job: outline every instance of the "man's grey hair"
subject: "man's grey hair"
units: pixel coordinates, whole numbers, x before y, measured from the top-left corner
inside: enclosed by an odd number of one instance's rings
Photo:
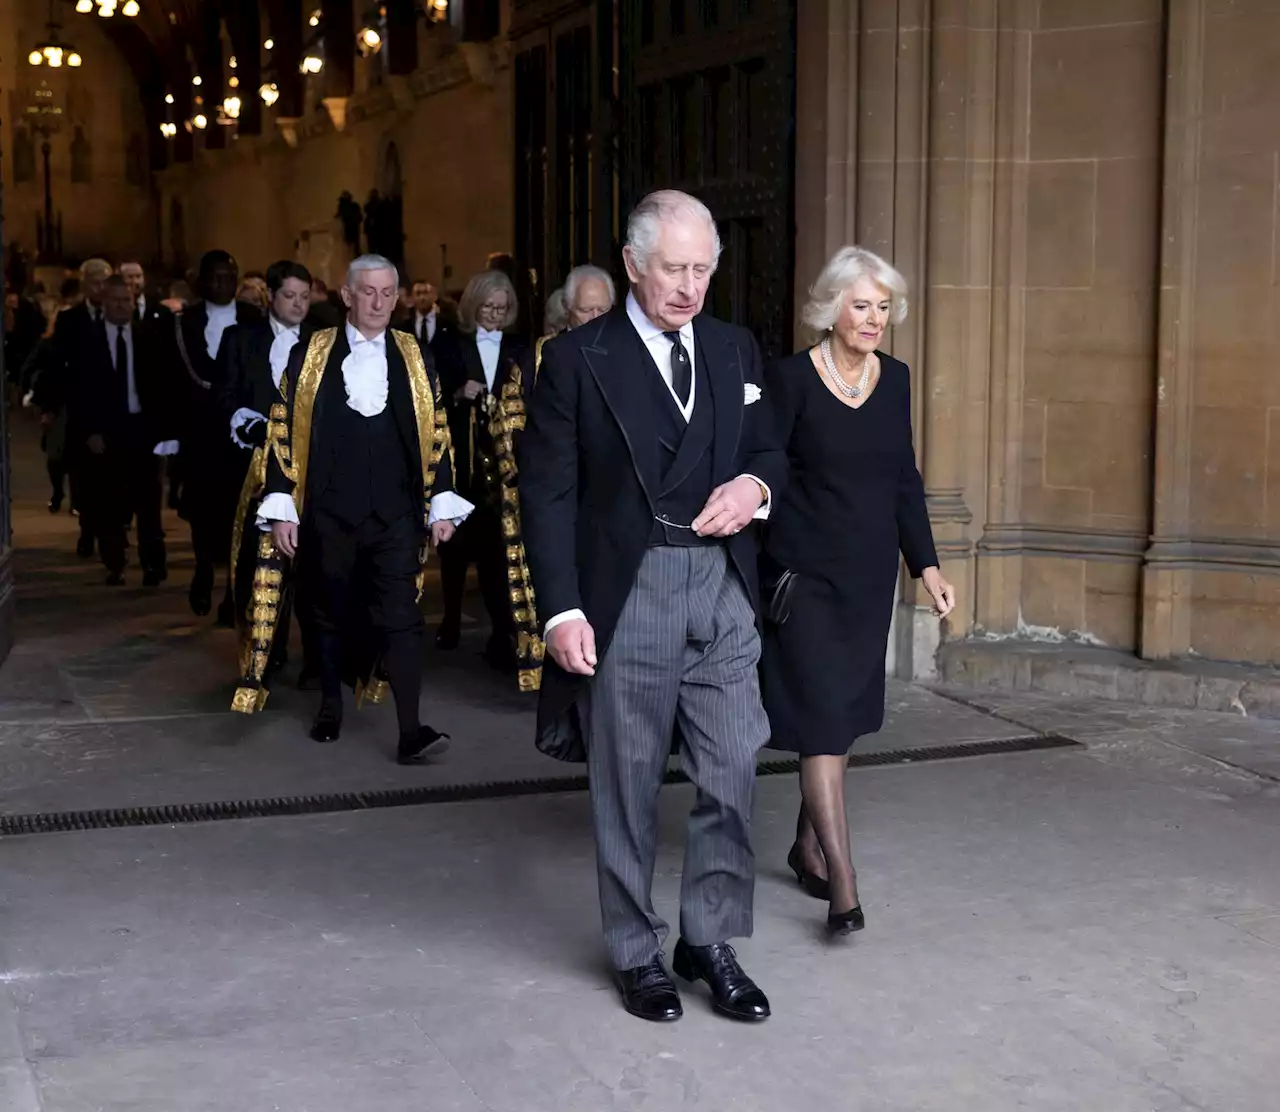
[[[97,257],[86,260],[81,266],[79,272],[82,282],[110,276],[113,272],[113,268],[107,260]]]
[[[346,277],[346,284],[348,288],[353,288],[357,275],[361,273],[382,270],[391,270],[396,276],[396,284],[398,288],[400,283],[398,269],[392,261],[382,255],[374,254],[365,254],[354,259],[349,265]]]
[[[713,267],[717,265],[722,251],[722,246],[717,226],[709,209],[695,197],[677,190],[661,190],[648,194],[634,209],[628,220],[626,242],[637,270],[644,271],[657,244],[661,225],[665,222],[694,218],[705,221],[713,237]]]
[[[568,319],[568,310],[566,304],[565,288],[561,287],[553,291],[549,296],[544,307],[543,326],[543,335],[555,335],[566,330]]]
[[[611,309],[616,302],[616,288],[612,276],[602,268],[591,264],[583,264],[572,269],[566,278],[563,288],[565,304],[570,308],[575,305],[577,292],[583,282],[593,280],[604,284],[608,292],[609,302]]]

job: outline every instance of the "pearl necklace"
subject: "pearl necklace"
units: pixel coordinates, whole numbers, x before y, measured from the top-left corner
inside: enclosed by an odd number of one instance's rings
[[[870,381],[871,365],[871,353],[864,356],[862,371],[857,384],[849,385],[838,370],[833,356],[830,339],[825,337],[819,347],[825,370],[830,380],[845,397],[852,399],[860,397],[866,390]]]

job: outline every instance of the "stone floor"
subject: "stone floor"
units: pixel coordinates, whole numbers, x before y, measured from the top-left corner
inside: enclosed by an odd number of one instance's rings
[[[888,726],[859,749],[914,749],[1055,731],[1083,742],[1075,749],[861,769],[849,774],[850,809],[868,930],[842,945],[828,945],[819,930],[824,907],[801,894],[783,867],[798,796],[793,776],[761,776],[757,801],[757,933],[739,951],[775,1004],[769,1024],[746,1029],[715,1018],[691,989],[683,1022],[656,1028],[627,1017],[609,986],[599,944],[587,797],[571,793],[320,815],[0,838],[0,1110],[16,1112],[453,1112],[645,1112],[815,1109],[1080,1112],[1272,1112],[1280,945],[1280,750],[1277,724],[1232,715],[891,685]],[[29,428],[15,429],[20,644],[0,673],[0,815],[558,777],[574,770],[542,758],[530,746],[531,706],[480,664],[478,625],[457,654],[427,658],[423,713],[456,740],[451,753],[428,769],[401,769],[390,760],[390,707],[360,713],[337,746],[317,747],[304,738],[312,698],[281,690],[261,717],[228,714],[234,640],[184,612],[189,556],[173,520],[174,579],[159,592],[102,587],[100,570],[73,558],[73,520],[47,515]],[[664,791],[656,904],[675,916],[687,785]]]

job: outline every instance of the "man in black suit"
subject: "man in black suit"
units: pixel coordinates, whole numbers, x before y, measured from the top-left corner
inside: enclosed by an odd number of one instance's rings
[[[233,525],[234,590],[236,617],[243,622],[249,607],[257,548],[256,510],[265,482],[267,434],[271,412],[286,401],[282,388],[287,364],[294,345],[308,342],[314,329],[307,322],[311,299],[312,277],[306,266],[284,259],[268,268],[265,279],[270,301],[268,318],[228,328],[221,343],[214,386],[230,437],[246,458],[246,476]],[[290,604],[282,603],[271,666],[281,666],[287,655]],[[309,682],[318,670],[314,660],[305,604],[298,606],[304,649],[303,685]],[[292,583],[285,595],[295,602]]]
[[[198,617],[210,613],[217,564],[229,564],[233,519],[248,460],[228,434],[226,418],[213,384],[218,380],[217,361],[224,333],[230,326],[261,320],[261,313],[252,306],[236,300],[239,267],[229,253],[215,249],[201,258],[198,279],[200,300],[176,315],[173,330],[179,353],[178,392],[183,419],[180,460],[183,478],[181,514],[190,525],[197,566],[189,591],[190,608]],[[235,625],[231,575],[218,614],[219,624],[230,627]]]
[[[750,528],[785,483],[786,461],[763,390],[762,355],[751,333],[700,312],[721,251],[716,226],[706,207],[686,194],[666,190],[647,197],[630,217],[624,258],[632,288],[624,306],[548,342],[518,454],[523,531],[548,653],[540,690],[539,748],[568,760],[588,759],[605,937],[627,1011],[647,1020],[676,1020],[681,1001],[660,957],[667,927],[653,910],[651,890],[658,835],[658,795],[676,733],[698,798],[689,822],[674,970],[684,978],[708,981],[715,1009],[738,1020],[760,1020],[770,1014],[767,1000],[739,965],[728,938],[751,934],[754,869],[750,833],[756,754],[769,737],[757,681],[756,544]]]
[[[471,279],[461,301],[458,329],[442,338],[437,348],[454,449],[457,489],[477,508],[458,530],[457,536],[441,549],[441,576],[445,615],[435,637],[438,648],[448,651],[458,647],[468,566],[474,563],[492,628],[484,656],[494,669],[514,672],[516,665],[513,619],[508,591],[506,544],[502,530],[502,485],[492,424],[506,385],[517,380],[526,345],[508,331],[518,317],[516,293],[505,273],[488,269]]]
[[[399,730],[398,761],[408,765],[441,750],[443,736],[420,722],[419,702],[422,665],[422,619],[418,604],[424,545],[444,543],[472,507],[453,492],[448,425],[430,358],[409,334],[389,328],[398,285],[395,265],[382,256],[364,256],[352,262],[342,294],[350,314],[343,328],[322,330],[294,348],[285,376],[288,402],[267,467],[266,495],[257,517],[271,529],[275,548],[287,558],[299,557],[298,570],[314,600],[320,653],[322,702],[310,736],[320,743],[338,739],[343,715],[344,637],[363,611],[378,635],[381,664],[395,701]],[[254,673],[237,693],[236,709],[253,710],[261,675]],[[271,553],[261,554],[258,568],[270,570]]]
[[[134,299],[135,304],[134,313],[134,321],[155,323],[168,318],[170,312],[160,301],[161,296],[154,291],[148,291],[145,269],[141,263],[135,260],[121,262],[118,272],[125,281]]]
[[[80,512],[97,538],[110,586],[124,583],[126,521],[131,515],[136,523],[138,553],[146,586],[157,586],[167,576],[164,536],[161,524],[160,457],[176,451],[172,409],[165,388],[165,335],[133,319],[133,298],[124,279],[116,274],[104,280],[103,321],[83,331],[68,384],[68,448],[81,470]]]

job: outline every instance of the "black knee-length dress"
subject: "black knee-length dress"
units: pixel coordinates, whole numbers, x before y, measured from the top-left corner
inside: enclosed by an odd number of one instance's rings
[[[873,392],[857,410],[846,405],[829,390],[806,349],[774,364],[766,379],[791,465],[791,478],[765,529],[761,584],[773,583],[783,568],[797,573],[788,597],[789,615],[781,626],[765,625],[761,666],[762,692],[772,731],[769,747],[806,755],[845,754],[859,736],[879,730],[884,714],[886,649],[900,552],[913,576],[938,563],[912,440],[909,370],[905,364],[879,352],[881,375]]]

